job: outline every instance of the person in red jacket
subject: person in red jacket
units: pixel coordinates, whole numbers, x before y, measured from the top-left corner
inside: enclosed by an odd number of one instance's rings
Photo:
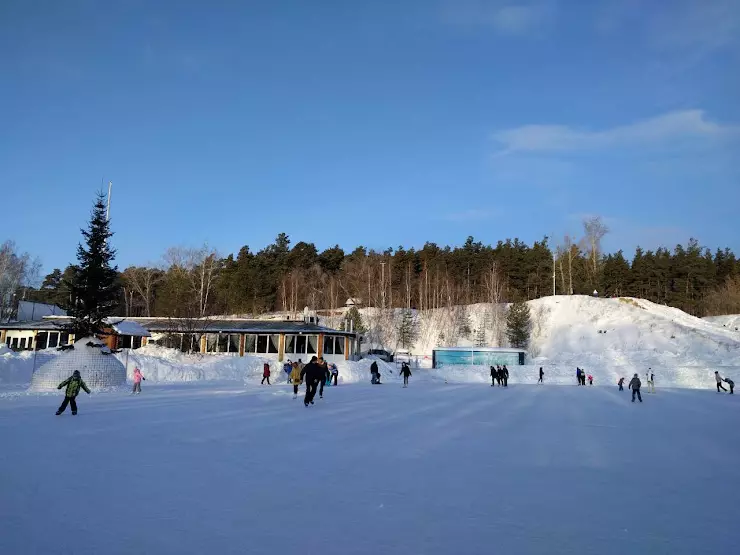
[[[267,380],[267,384],[271,386],[269,378],[271,374],[269,365],[268,363],[264,363],[263,374],[263,378],[260,384],[264,384],[265,380]]]

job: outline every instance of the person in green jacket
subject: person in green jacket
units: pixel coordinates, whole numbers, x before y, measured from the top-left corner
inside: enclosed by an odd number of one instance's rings
[[[77,415],[77,410],[76,399],[81,387],[88,394],[90,394],[90,390],[82,379],[79,371],[76,369],[71,377],[59,384],[58,389],[66,386],[65,394],[65,398],[55,415],[60,415],[65,411],[68,404],[71,405],[72,415]]]

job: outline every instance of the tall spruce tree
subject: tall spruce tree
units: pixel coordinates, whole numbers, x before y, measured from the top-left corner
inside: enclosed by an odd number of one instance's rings
[[[415,342],[418,336],[418,329],[416,321],[413,314],[410,310],[404,310],[398,326],[398,340],[403,348],[408,348]]]
[[[526,302],[519,301],[512,304],[507,315],[507,328],[506,332],[510,345],[515,348],[526,349],[529,343],[531,330],[531,320],[530,311]]]
[[[77,256],[78,263],[74,268],[74,273],[70,285],[71,296],[73,300],[70,312],[74,319],[71,325],[71,331],[77,339],[101,333],[105,327],[104,319],[112,314],[118,304],[119,290],[117,267],[110,267],[116,253],[107,240],[112,236],[106,216],[106,206],[105,197],[102,192],[97,195],[88,228],[81,231],[86,243],[78,245]]]
[[[363,333],[367,331],[365,326],[361,315],[358,309],[354,306],[352,306],[345,315],[345,319],[340,323],[340,330],[345,331],[346,325],[346,321],[348,320],[352,322],[352,330],[359,333]]]

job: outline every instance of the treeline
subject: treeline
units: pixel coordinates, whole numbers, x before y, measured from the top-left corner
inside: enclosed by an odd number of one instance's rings
[[[192,318],[217,314],[255,315],[266,312],[283,311],[298,314],[307,306],[313,309],[337,309],[350,297],[365,306],[428,309],[481,302],[496,303],[533,299],[553,294],[553,270],[555,294],[592,294],[595,289],[602,296],[635,296],[682,309],[691,314],[699,316],[740,311],[736,296],[726,294],[740,280],[740,264],[730,249],[711,251],[694,240],[670,250],[661,248],[654,251],[638,249],[631,261],[621,252],[602,254],[600,242],[607,230],[597,217],[585,222],[582,239],[566,237],[555,245],[546,237],[529,245],[515,238],[488,245],[469,237],[463,246],[453,247],[427,243],[420,249],[400,247],[379,252],[361,246],[348,253],[338,246],[319,251],[313,243],[299,242],[292,245],[288,236],[280,233],[274,243],[255,253],[246,245],[235,255],[223,257],[212,248],[170,249],[159,264],[125,269],[120,275],[120,315]],[[45,278],[40,288],[29,292],[28,298],[69,307],[72,301],[65,277],[73,272],[69,267],[65,272],[55,270]]]

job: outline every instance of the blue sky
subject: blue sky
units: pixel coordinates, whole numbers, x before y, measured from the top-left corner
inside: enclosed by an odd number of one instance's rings
[[[168,246],[198,246],[206,242],[227,254],[246,244],[258,251],[282,231],[323,248],[337,243],[348,249],[361,244],[376,248],[422,246],[425,241],[460,245],[469,234],[489,243],[511,236],[530,242],[545,235],[579,235],[584,215],[602,215],[612,231],[605,240],[606,249],[670,246],[696,236],[705,246],[740,248],[737,220],[740,190],[740,0],[610,1],[499,0],[158,2],[136,1],[5,1],[0,4],[0,239],[14,239],[22,249],[40,257],[46,271],[70,263],[100,180],[113,181],[112,220],[120,267],[157,261]]]

